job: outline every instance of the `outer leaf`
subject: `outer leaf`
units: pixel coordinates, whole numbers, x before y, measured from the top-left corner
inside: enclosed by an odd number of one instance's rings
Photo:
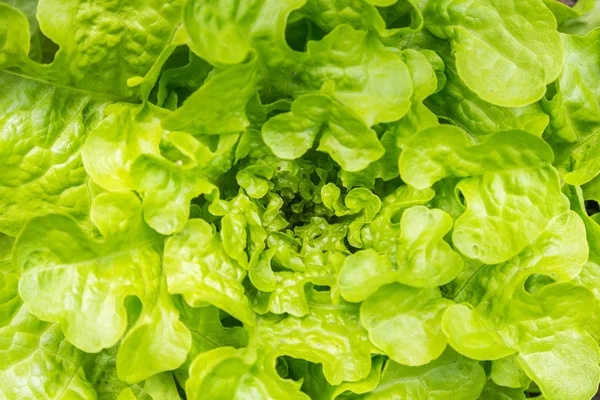
[[[428,187],[442,178],[454,176],[461,177],[511,170],[540,168],[552,162],[553,156],[551,148],[541,139],[522,131],[508,131],[495,134],[480,144],[475,144],[463,130],[451,125],[441,125],[437,127],[427,129],[416,135],[409,141],[400,158],[399,165],[402,179],[409,184],[421,189]]]
[[[256,336],[260,344],[275,356],[282,355],[305,359],[311,362],[323,364],[323,372],[329,383],[333,385],[338,385],[345,381],[357,381],[367,377],[371,369],[371,353],[374,349],[370,343],[366,333],[359,323],[358,308],[353,305],[345,303],[338,305],[332,304],[328,292],[313,292],[309,314],[302,318],[292,317],[287,317],[277,321],[262,321],[257,325]]]
[[[427,107],[423,105],[423,101],[438,90],[438,86],[444,84],[443,63],[435,53],[425,51],[421,52],[411,49],[404,49],[402,52],[402,57],[409,69],[413,83],[414,90],[411,100],[411,109],[404,117],[390,125],[390,131],[395,135],[398,147],[404,147],[409,139],[417,133],[425,129],[439,125],[437,116],[430,111]],[[435,70],[432,63],[440,63],[441,73]]]
[[[514,389],[506,387],[495,385],[492,381],[488,380],[481,394],[480,399],[499,400],[525,400],[526,398],[522,390],[520,389]]]
[[[105,93],[122,98],[136,98],[136,89],[127,87],[127,79],[134,76],[144,76],[165,47],[169,44],[178,24],[181,23],[181,11],[182,1],[178,0],[159,1],[155,0],[148,2],[139,0],[135,0],[124,5],[116,5],[109,1],[97,1],[90,3],[78,0],[40,0],[37,15],[42,32],[60,47],[51,68],[53,79],[63,84],[94,92]]]
[[[25,60],[30,48],[29,43],[29,22],[26,16],[18,10],[4,3],[0,3],[0,42],[2,45],[0,49],[0,68],[9,68],[18,65]]]
[[[293,73],[294,80],[289,85],[293,87],[298,84],[298,90],[305,92],[306,90],[317,91],[327,82],[333,81],[335,85],[335,98],[355,112],[370,126],[377,123],[394,121],[405,115],[410,106],[410,99],[413,89],[408,68],[396,54],[382,45],[375,34],[357,31],[346,25],[340,25],[320,41],[308,42],[306,56],[297,58],[300,65],[287,66]]]
[[[423,11],[427,29],[440,38],[450,40],[458,74],[468,87],[484,100],[497,105],[508,107],[516,107],[528,105],[540,99],[545,93],[546,85],[557,78],[561,70],[563,53],[559,35],[556,29],[556,21],[551,13],[540,0],[533,0],[528,2],[495,0],[453,0],[444,2],[432,1],[427,2]]]
[[[29,24],[29,46],[29,58],[37,62],[46,62],[54,56],[55,49],[49,46],[48,39],[41,33],[38,21],[36,16],[38,1],[36,0],[8,0],[8,1],[3,2],[17,9],[23,13],[27,19]],[[15,30],[15,26],[13,25],[10,30]]]
[[[420,188],[424,188],[444,177],[478,175],[459,182],[457,188],[466,198],[467,210],[456,220],[453,233],[453,242],[457,249],[467,256],[491,264],[504,261],[516,255],[540,234],[551,219],[565,211],[567,207],[564,196],[560,193],[560,185],[556,170],[548,166],[552,159],[552,151],[541,139],[523,132],[510,131],[494,134],[481,144],[471,146],[465,133],[455,127],[442,125],[436,128],[430,128],[413,137],[401,155],[399,163],[401,175],[406,182]],[[501,241],[489,241],[489,237],[503,238]]]
[[[368,393],[378,385],[381,375],[384,358],[379,356],[372,359],[372,367],[371,372],[365,379],[355,382],[345,382],[338,386],[331,386],[327,381],[322,371],[322,365],[292,358],[288,359],[291,377],[296,380],[303,379],[302,391],[308,394],[312,399],[319,400],[329,400],[353,398],[355,395]]]
[[[523,107],[504,107],[493,104],[481,98],[465,84],[459,75],[449,47],[446,43],[436,40],[428,35],[423,35],[424,46],[435,50],[438,55],[443,59],[446,82],[443,88],[426,100],[426,105],[439,116],[449,120],[461,127],[471,134],[477,136],[481,136],[507,130],[520,130],[529,132],[537,136],[541,136],[549,121],[549,117],[544,112],[540,104],[536,103]]]
[[[213,226],[201,219],[193,219],[188,222],[183,230],[166,241],[164,267],[170,294],[182,294],[187,302],[194,307],[202,306],[207,303],[219,307],[246,324],[254,324],[254,314],[250,308],[248,299],[245,295],[242,280],[246,277],[246,272],[236,261],[229,257],[225,251],[220,237],[216,234]]]
[[[105,239],[102,243],[91,240],[67,217],[52,215],[32,220],[22,232],[15,246],[14,261],[23,274],[18,289],[33,313],[42,319],[59,323],[66,337],[79,348],[92,352],[113,346],[123,335],[127,327],[127,312],[123,303],[127,296],[137,296],[144,307],[135,324],[123,339],[118,358],[120,377],[130,382],[137,382],[158,372],[175,368],[183,362],[190,346],[190,334],[180,321],[163,282],[161,263],[162,239],[142,222],[140,202],[132,193],[113,194],[102,194],[95,198],[91,217]],[[107,321],[102,315],[111,315]]]
[[[19,297],[17,289],[18,274],[0,274],[0,344],[0,383],[0,397],[4,399],[44,399],[75,398],[85,400],[96,400],[96,394],[81,367],[90,357],[70,344],[61,333],[59,326],[41,321],[29,313]]]
[[[560,192],[560,185],[557,172],[552,167],[530,171],[525,170],[484,175],[463,180],[457,187],[465,197],[467,209],[455,222],[452,238],[455,247],[468,257],[477,259],[490,264],[505,261],[517,254],[540,235],[546,226],[554,217],[562,214],[568,207],[565,198]],[[488,241],[490,237],[502,238],[497,241]]]
[[[531,382],[531,380],[520,367],[515,356],[507,357],[492,361],[491,366],[490,378],[496,385],[512,388],[528,388]]]
[[[597,386],[600,381],[600,370],[597,365],[600,355],[597,342],[586,333],[580,334],[566,332],[557,334],[553,337],[533,341],[521,350],[518,360],[520,365],[526,372],[538,385],[547,399],[562,399],[566,397],[577,399],[588,399],[597,392]]]
[[[291,12],[304,4],[306,0],[254,0],[228,1],[224,3],[218,0],[193,0],[187,2],[184,14],[184,22],[191,39],[190,48],[202,58],[214,65],[227,65],[238,64],[244,61],[249,53],[257,43],[265,42],[266,47],[276,46],[278,52],[285,52],[292,53],[285,43],[285,27],[288,16]]]
[[[363,398],[371,400],[382,400],[392,398],[407,400],[422,400],[434,398],[460,400],[476,400],[483,389],[486,380],[484,370],[477,362],[461,356],[448,348],[441,357],[426,365],[419,367],[410,367],[401,365],[391,361],[387,363],[378,387]]]
[[[117,375],[117,355],[118,346],[109,349],[103,350],[89,359],[83,367],[86,375],[95,390],[98,400],[118,400],[122,398],[137,400],[156,400],[160,399],[171,400],[179,399],[179,396],[173,399],[173,391],[177,394],[171,372],[166,372],[155,375],[138,384],[128,384],[120,380]]]
[[[370,341],[393,360],[404,365],[417,366],[427,364],[441,355],[446,347],[447,341],[441,327],[441,319],[445,308],[453,303],[442,298],[439,289],[417,289],[398,284],[391,284],[381,288],[365,301],[360,308],[361,323],[368,330]]]
[[[260,78],[259,67],[256,56],[246,63],[234,66],[219,72],[211,74],[200,88],[190,95],[186,101],[163,121],[163,126],[170,130],[184,130],[188,132],[199,134],[225,134],[242,132],[250,124],[246,112],[246,106],[256,91],[256,86]]]
[[[548,140],[556,152],[556,163],[565,173],[564,178],[566,182],[575,185],[580,185],[590,181],[600,172],[599,141],[598,133],[600,129],[600,107],[597,100],[600,96],[600,91],[595,83],[595,78],[600,72],[600,57],[597,52],[600,47],[600,30],[594,30],[584,37],[566,35],[562,36],[566,56],[563,70],[556,84],[556,95],[550,100],[543,101],[544,108],[550,116],[549,136]]]
[[[597,384],[600,380],[600,370],[597,366],[599,351],[596,342],[583,330],[593,312],[594,302],[592,293],[583,287],[570,282],[555,283],[541,275],[537,277],[526,271],[515,273],[515,269],[499,265],[486,273],[497,280],[488,287],[488,291],[474,310],[460,304],[447,309],[443,321],[443,327],[452,346],[464,354],[469,354],[478,359],[496,359],[518,351],[517,360],[528,376],[534,380],[548,399],[559,399],[567,397],[575,399],[589,398],[597,389]],[[542,306],[551,304],[550,309]],[[497,284],[501,289],[493,289]]]
[[[117,103],[104,108],[104,118],[93,131],[83,147],[82,153],[85,168],[88,173],[97,184],[109,191],[130,190],[134,188],[131,175],[131,166],[138,156],[145,153],[158,154],[163,131],[160,125],[160,118],[166,114],[157,108],[149,106],[140,112],[139,107],[124,103]]]
[[[583,0],[577,1],[574,5],[570,5],[562,3],[558,1],[544,0],[545,5],[552,11],[556,18],[559,26],[563,23],[568,20],[585,14],[591,10],[594,6],[594,2],[590,0]]]
[[[0,179],[0,231],[14,237],[29,219],[49,213],[69,214],[86,230],[90,230],[89,213],[91,199],[88,178],[81,160],[80,150],[89,132],[100,120],[104,102],[83,94],[17,77],[11,74],[0,72],[0,107],[3,111],[0,117],[0,168],[2,172]]]
[[[579,189],[570,187],[568,193],[572,208],[584,221],[587,237],[587,241],[589,244],[589,257],[577,279],[582,284],[594,293],[597,303],[600,298],[600,226],[598,222],[589,217],[586,212],[583,198]],[[600,338],[600,318],[596,312],[589,322],[588,328],[588,332],[596,339]]]
[[[245,355],[245,349],[236,349],[229,347],[221,347],[199,355],[190,368],[190,377],[186,384],[186,392],[188,399],[193,400],[203,399],[207,397],[216,400],[224,400],[238,398],[255,398],[276,400],[282,398],[287,398],[295,400],[309,400],[308,396],[300,392],[299,385],[295,382],[283,379],[277,375],[274,358],[259,356],[258,359],[250,360]]]
[[[198,355],[219,347],[229,346],[237,348],[246,346],[248,342],[248,335],[245,329],[239,326],[228,328],[224,327],[220,319],[220,309],[211,306],[199,308],[192,308],[183,303],[180,308],[182,321],[190,331],[192,335],[192,347],[188,355],[186,360],[179,369],[174,372],[179,383],[183,386],[188,378],[190,365]]]

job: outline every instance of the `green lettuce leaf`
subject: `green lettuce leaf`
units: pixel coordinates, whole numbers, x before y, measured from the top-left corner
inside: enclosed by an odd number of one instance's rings
[[[199,355],[190,366],[190,377],[186,384],[186,392],[188,399],[203,399],[207,396],[212,399],[220,399],[247,398],[276,399],[284,397],[296,400],[309,400],[308,396],[300,392],[300,384],[290,380],[283,379],[278,376],[275,367],[275,358],[249,353],[244,349],[237,349],[230,347],[220,347]]]
[[[89,400],[96,399],[96,393],[86,376],[82,366],[92,357],[76,348],[66,340],[57,324],[51,324],[40,320],[30,313],[19,297],[17,286],[19,278],[17,274],[0,274],[0,344],[0,382],[0,397],[8,399],[26,398],[37,399],[60,398],[75,398]]]
[[[471,2],[460,0],[440,2],[433,0],[425,2],[424,9],[425,27],[437,37],[449,40],[456,60],[456,67],[458,74],[467,87],[485,101],[504,107],[518,107],[528,105],[542,98],[546,90],[546,85],[557,78],[562,68],[563,53],[560,37],[556,29],[556,19],[540,0],[507,3],[501,0],[478,0]],[[518,20],[510,20],[515,15],[519,15]]]
[[[477,399],[483,388],[486,380],[484,369],[475,361],[462,356],[448,348],[439,358],[424,366],[416,367],[405,366],[389,360],[385,367],[379,385],[371,392],[360,398],[372,400],[380,400],[392,398],[407,399],[429,399],[433,397],[466,400]]]
[[[186,225],[182,231],[166,240],[164,255],[164,269],[170,294],[182,294],[188,304],[195,307],[211,304],[220,308],[246,324],[254,324],[254,314],[250,308],[249,301],[244,292],[242,281],[246,276],[246,271],[236,260],[231,258],[224,249],[223,230],[221,236],[215,232],[215,228],[202,219],[191,219]]]
[[[362,394],[370,392],[377,386],[380,379],[383,365],[383,357],[378,356],[372,359],[372,367],[371,372],[365,379],[354,382],[344,382],[337,386],[330,385],[323,374],[322,365],[311,363],[304,360],[300,360],[291,358],[288,359],[290,372],[291,377],[296,380],[303,379],[302,386],[302,391],[308,394],[312,399],[321,400],[330,400],[351,398],[356,394]]]
[[[357,306],[348,303],[332,304],[329,292],[313,292],[310,301],[310,313],[302,318],[289,316],[282,319],[265,319],[258,322],[254,335],[256,342],[267,352],[274,356],[285,355],[306,360],[311,362],[323,364],[323,372],[328,382],[333,385],[339,385],[344,381],[356,381],[366,378],[371,370],[371,353],[375,352],[375,348],[370,342],[366,332],[359,322],[359,311]]]
[[[393,360],[404,365],[415,366],[424,365],[439,357],[446,348],[447,341],[441,327],[441,321],[444,310],[454,302],[442,298],[439,289],[419,289],[397,284],[391,284],[381,288],[361,304],[360,312],[361,323],[368,330],[370,341]]]
[[[567,209],[567,202],[561,192],[558,173],[549,165],[553,158],[552,150],[543,140],[525,132],[513,131],[502,132],[492,135],[482,143],[474,144],[461,129],[448,125],[441,125],[436,128],[430,128],[413,137],[401,154],[399,162],[401,176],[408,183],[418,188],[426,188],[442,178],[472,176],[459,182],[457,188],[465,198],[466,211],[455,221],[452,240],[457,249],[466,256],[491,264],[504,261],[516,255],[539,235],[550,220]],[[488,241],[489,237],[502,238],[498,241]]]
[[[2,172],[0,179],[0,231],[14,237],[30,218],[52,213],[63,214],[74,218],[83,229],[90,232],[92,228],[89,217],[91,198],[89,179],[82,162],[81,149],[90,132],[101,120],[105,101],[74,91],[22,78],[10,73],[0,72],[0,108],[4,110],[0,118],[0,168]]]
[[[191,344],[190,333],[179,320],[179,314],[167,292],[161,258],[163,239],[143,222],[140,200],[132,193],[110,194],[106,193],[94,198],[91,217],[104,239],[102,243],[88,238],[71,218],[58,215],[51,215],[34,219],[26,226],[15,244],[14,261],[22,274],[18,289],[30,311],[40,319],[60,324],[66,338],[83,351],[94,352],[111,347],[123,337],[117,360],[119,376],[124,381],[135,383],[157,373],[178,367],[184,361]],[[124,303],[128,296],[136,296],[142,304],[141,312],[130,330],[125,334],[128,325],[127,310]],[[103,319],[102,315],[111,315],[110,321]]]
[[[600,160],[598,156],[598,133],[600,129],[600,108],[597,100],[600,94],[595,83],[595,77],[600,72],[598,54],[597,50],[600,45],[600,30],[595,30],[584,36],[562,35],[565,52],[565,58],[563,71],[555,83],[555,93],[553,97],[541,103],[550,117],[550,125],[547,132],[547,141],[552,145],[556,155],[556,164],[564,173],[564,178],[567,183],[574,185],[581,185],[590,181],[600,172]]]

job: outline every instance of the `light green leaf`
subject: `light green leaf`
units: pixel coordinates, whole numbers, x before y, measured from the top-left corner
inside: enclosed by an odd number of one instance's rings
[[[594,394],[600,381],[600,370],[597,365],[599,357],[598,345],[584,330],[594,312],[595,302],[593,295],[589,290],[572,282],[554,282],[549,276],[532,274],[526,270],[519,271],[518,267],[507,264],[488,268],[484,275],[486,281],[490,282],[474,303],[474,309],[464,305],[450,306],[443,316],[443,328],[452,347],[462,353],[477,359],[498,359],[517,352],[517,360],[528,376],[536,382],[547,399],[561,399],[566,397],[576,399],[586,399]]]
[[[153,399],[154,400],[162,399],[167,400],[180,400],[180,399],[172,372],[165,372],[152,376],[145,381],[144,388]]]
[[[426,45],[434,50],[443,60],[445,67],[444,71],[446,80],[444,87],[438,92],[429,97],[425,102],[428,107],[439,116],[451,121],[473,135],[478,136],[483,136],[506,130],[523,130],[540,137],[548,124],[550,118],[544,112],[540,104],[536,103],[521,107],[505,107],[493,104],[481,98],[467,86],[459,76],[449,45],[425,35]],[[556,0],[551,1],[558,3]]]
[[[452,218],[440,209],[428,209],[423,206],[416,206],[408,209],[403,213],[401,221],[401,234],[398,240],[398,246],[396,254],[397,281],[409,285],[417,287],[435,287],[449,282],[457,276],[463,267],[463,263],[461,257],[453,251],[449,244],[444,241],[444,237],[452,227]]]
[[[391,361],[386,364],[378,387],[362,398],[370,400],[382,400],[391,398],[405,400],[423,400],[435,398],[440,399],[465,400],[476,400],[483,388],[486,380],[485,373],[482,367],[476,362],[460,355],[448,348],[440,357],[428,364],[418,367],[404,366]]]
[[[213,226],[201,219],[193,219],[188,222],[182,231],[167,239],[165,246],[164,267],[170,294],[182,294],[188,304],[194,307],[198,307],[209,304],[219,307],[246,324],[254,324],[255,317],[249,305],[249,301],[244,292],[242,281],[246,276],[246,271],[234,260],[228,256],[223,247],[223,242]]]
[[[302,360],[291,358],[288,359],[290,371],[290,376],[295,380],[302,379],[302,391],[308,394],[313,400],[331,400],[352,398],[358,394],[364,394],[369,392],[377,386],[380,379],[383,365],[383,356],[372,357],[372,367],[371,372],[365,379],[354,382],[344,382],[338,386],[333,386],[328,383],[323,373],[322,365],[312,363]]]
[[[338,278],[338,286],[341,294],[347,301],[358,302],[364,301],[379,289],[383,285],[393,282],[397,277],[392,263],[388,256],[379,254],[374,249],[369,249],[356,252],[346,258]]]
[[[526,400],[525,394],[524,394],[522,389],[515,389],[496,385],[490,380],[488,380],[483,390],[479,399],[492,400]]]
[[[397,249],[395,253],[395,262],[389,259],[387,255],[379,255],[372,249],[357,252],[347,257],[339,276],[338,282],[342,296],[347,300],[357,302],[365,300],[382,285],[393,282],[397,282],[416,287],[432,288],[449,282],[457,276],[462,268],[463,262],[461,258],[443,239],[452,227],[452,220],[447,214],[440,210],[434,209],[430,210],[423,206],[415,206],[404,211],[400,224],[400,231],[396,239]]]
[[[596,394],[600,380],[600,370],[597,365],[600,358],[597,341],[585,333],[575,333],[567,331],[558,333],[551,337],[541,338],[530,342],[522,348],[518,358],[519,364],[541,389],[546,399],[551,400],[556,400],[568,398],[575,399],[588,399]]]
[[[111,104],[104,109],[104,118],[95,128],[86,141],[82,151],[83,160],[86,171],[96,183],[105,189],[111,191],[130,190],[134,189],[131,174],[131,166],[138,156],[145,153],[159,154],[159,147],[163,134],[163,130],[160,125],[160,120],[166,113],[155,107],[148,106],[140,112],[139,106],[123,103]]]
[[[219,71],[213,71],[200,88],[191,94],[181,106],[163,120],[163,126],[170,130],[183,130],[195,134],[225,134],[242,132],[250,124],[246,112],[246,106],[256,91],[256,86],[260,78],[259,65],[257,60],[254,56],[250,61]]]
[[[292,109],[290,113],[281,114],[270,119],[262,128],[263,139],[276,156],[286,159],[293,159],[298,158],[311,148],[318,134],[320,134],[318,150],[326,152],[347,171],[359,171],[383,156],[384,150],[374,131],[368,128],[362,120],[348,108],[324,94],[309,94],[301,97],[292,104]]]
[[[307,17],[325,31],[330,31],[343,24],[347,24],[358,30],[366,30],[373,29],[381,33],[385,31],[387,25],[375,6],[367,1],[361,0],[307,0],[305,5],[298,11],[301,15]]]
[[[256,398],[268,400],[274,400],[284,398],[294,400],[309,400],[308,396],[300,392],[300,384],[290,380],[280,378],[275,369],[275,358],[262,355],[248,355],[246,349],[235,349],[231,347],[221,347],[199,355],[192,364],[190,368],[190,377],[186,383],[186,390],[187,398],[191,400],[198,400],[208,398],[218,400],[223,400],[249,398]]]
[[[506,107],[519,107],[533,103],[541,98],[546,90],[546,85],[557,78],[562,68],[563,52],[555,18],[540,0],[532,0],[528,2],[496,0],[454,0],[442,2],[433,0],[426,2],[423,13],[426,28],[436,36],[450,41],[456,61],[456,67],[458,74],[465,84],[482,99],[493,104]]]
[[[201,57],[213,65],[220,66],[238,64],[244,61],[255,46],[260,45],[277,47],[276,55],[282,52],[293,53],[285,43],[285,27],[287,18],[292,11],[301,7],[307,0],[248,0],[223,2],[219,0],[193,0],[186,3],[184,14],[184,22],[191,39],[190,48]]]
[[[14,261],[22,275],[19,285],[21,295],[32,313],[42,319],[59,324],[68,340],[84,351],[93,352],[113,346],[125,333],[127,326],[127,311],[123,303],[127,296],[137,296],[143,307],[137,321],[123,339],[118,355],[119,377],[128,382],[138,382],[156,373],[178,367],[183,362],[191,344],[190,333],[179,320],[179,315],[167,293],[161,266],[162,238],[143,223],[139,199],[132,193],[105,193],[94,198],[91,217],[105,240],[99,242],[89,239],[72,219],[57,215],[36,218],[25,227],[15,244]]]
[[[517,254],[540,235],[548,223],[555,217],[565,212],[568,207],[565,197],[561,194],[558,174],[554,168],[549,167],[541,169],[509,171],[464,179],[456,187],[463,194],[468,209],[455,221],[452,239],[455,247],[466,256],[491,264],[506,261]],[[496,237],[495,241],[487,240],[491,237]]]
[[[93,92],[104,93],[124,99],[138,98],[138,89],[126,86],[128,78],[145,75],[150,69],[165,47],[169,45],[178,25],[181,24],[182,0],[148,1],[135,0],[124,6],[116,6],[112,2],[103,0],[90,3],[79,0],[39,0],[37,15],[42,32],[60,47],[48,72],[50,79],[61,84]]]
[[[128,384],[120,380],[117,375],[117,365],[116,356],[118,349],[118,345],[112,348],[103,350],[98,353],[83,366],[85,373],[96,392],[99,400],[116,400],[122,395],[132,397],[136,400],[158,400],[152,398],[144,388],[145,381],[138,384]]]
[[[361,237],[364,249],[371,248],[380,253],[389,255],[391,259],[395,259],[395,254],[397,247],[397,239],[401,231],[400,221],[403,210],[411,206],[428,203],[434,197],[435,193],[432,189],[428,188],[423,190],[419,190],[409,185],[403,185],[396,189],[394,193],[387,195],[382,202],[382,207],[380,211],[370,224],[364,227],[361,232]]]
[[[29,22],[26,16],[17,9],[10,6],[4,3],[0,3],[0,68],[10,68],[18,65],[26,60],[28,54],[30,49],[29,32]]]
[[[412,49],[404,49],[400,55],[406,64],[410,72],[413,83],[414,90],[411,100],[411,108],[404,117],[390,125],[390,130],[396,138],[397,145],[400,147],[405,147],[407,141],[415,134],[425,129],[439,125],[437,116],[430,111],[427,107],[423,105],[423,101],[437,90],[438,85],[444,82],[440,82],[431,62],[440,62],[443,69],[443,64],[437,55],[433,55],[424,51],[420,52]]]
[[[208,210],[213,216],[221,216],[221,229],[220,234],[224,250],[228,256],[235,260],[241,266],[245,269],[249,269],[252,267],[250,263],[265,249],[265,242],[268,236],[267,232],[263,226],[264,209],[240,192],[237,196],[228,201],[220,200],[213,201]]]
[[[28,56],[34,61],[39,62],[48,62],[54,57],[55,47],[41,32],[36,16],[38,0],[8,0],[3,2],[21,11],[27,19],[29,24],[29,52]],[[20,20],[17,16],[16,22]],[[16,28],[13,24],[13,28],[19,29],[21,28]]]
[[[444,309],[454,302],[442,298],[439,289],[419,289],[399,284],[385,285],[363,302],[360,309],[361,323],[368,330],[370,341],[393,360],[404,365],[415,366],[424,365],[439,357],[446,347],[447,341],[441,327],[441,321]]]
[[[450,176],[461,177],[480,175],[487,173],[514,170],[540,168],[552,162],[553,156],[551,148],[540,138],[522,131],[506,131],[492,135],[486,140],[481,143],[477,144],[461,129],[451,125],[441,125],[423,131],[412,137],[400,157],[399,166],[402,179],[409,184],[421,189],[428,187],[439,180]]]
[[[464,196],[467,209],[455,222],[452,237],[454,246],[466,256],[491,264],[505,261],[517,254],[540,234],[551,219],[567,210],[566,200],[560,191],[559,177],[555,169],[549,166],[553,156],[550,148],[543,140],[525,132],[507,131],[492,135],[483,143],[475,145],[470,142],[467,135],[461,129],[448,125],[441,125],[436,128],[430,128],[414,136],[400,156],[400,172],[404,181],[419,188],[427,187],[439,180],[451,176],[473,176],[458,183],[457,188]],[[501,238],[503,240],[489,241],[489,237]]]
[[[261,314],[269,312],[276,314],[282,314],[286,313],[298,317],[303,317],[309,313],[309,307],[306,296],[307,285],[310,283],[323,286],[334,286],[335,282],[335,272],[328,264],[324,267],[313,265],[310,270],[302,273],[283,271],[274,273],[275,282],[273,287],[266,291],[259,291],[252,296],[252,306],[255,311]]]
[[[547,140],[552,145],[556,155],[556,164],[564,173],[564,178],[567,183],[575,185],[581,185],[590,181],[600,172],[600,163],[598,137],[600,130],[600,107],[597,100],[600,95],[600,90],[597,86],[595,77],[600,73],[600,58],[598,50],[600,46],[600,30],[596,29],[584,37],[567,35],[562,36],[565,52],[564,69],[555,84],[556,93],[552,99],[541,102],[550,117],[550,123]]]
[[[510,280],[516,271],[527,270],[531,273],[543,274],[551,277],[556,280],[570,281],[580,273],[588,258],[588,245],[586,239],[585,225],[574,211],[567,211],[553,219],[545,228],[543,233],[539,235],[535,242],[525,248],[517,255],[502,265],[490,266],[483,265],[480,261],[465,259],[465,267],[462,273],[452,282],[443,288],[446,296],[452,298],[458,302],[467,302],[478,305],[489,289],[499,288]],[[495,281],[488,280],[491,275],[497,276]]]
[[[301,318],[289,316],[279,320],[262,320],[258,323],[254,334],[259,344],[274,356],[285,355],[323,364],[323,372],[328,382],[332,385],[338,385],[345,381],[355,381],[363,379],[369,375],[371,368],[371,353],[375,351],[359,321],[358,307],[347,303],[337,305],[332,304],[329,292],[313,292],[311,297],[309,314]]]
[[[512,388],[521,389],[529,387],[531,380],[525,373],[519,365],[515,355],[492,361],[491,366],[490,378],[496,385]]]
[[[576,18],[589,12],[593,8],[594,4],[594,0],[579,0],[573,5],[565,4],[559,1],[551,0],[544,0],[544,4],[550,9],[556,18],[559,26],[570,19]]]
[[[168,108],[166,103],[169,98],[175,94],[184,91],[187,93],[192,93],[200,87],[204,83],[212,69],[211,65],[190,51],[188,56],[189,60],[188,64],[181,67],[168,69],[162,72],[160,76],[157,97],[157,106]]]
[[[220,319],[220,311],[217,307],[210,306],[198,308],[193,308],[182,302],[179,308],[181,311],[181,320],[191,332],[192,336],[192,346],[186,360],[174,373],[179,383],[183,386],[188,378],[190,365],[198,355],[219,347],[229,346],[239,348],[246,346],[248,343],[248,335],[246,330],[242,327],[237,326],[229,328],[224,327]]]
[[[344,187],[351,189],[355,187],[364,187],[370,189],[374,189],[376,182],[380,179],[387,182],[399,176],[398,169],[398,159],[400,150],[396,145],[396,136],[389,131],[384,133],[380,140],[385,152],[381,158],[367,166],[367,168],[357,172],[350,172],[342,170],[338,173]],[[406,115],[403,119],[408,117]]]
[[[229,135],[219,137],[214,152],[208,145],[198,141],[189,135],[177,135],[177,140],[182,139],[181,148],[187,144],[187,148],[193,161],[186,165],[179,160],[172,162],[164,157],[148,154],[144,154],[136,159],[131,168],[132,180],[135,188],[143,197],[144,218],[151,227],[162,234],[172,234],[181,230],[189,217],[191,199],[204,194],[214,198],[218,192],[217,188],[211,181],[231,168],[233,161],[235,145],[238,141],[239,135]],[[175,134],[171,133],[170,138],[176,139]]]
[[[75,398],[83,400],[96,400],[96,394],[81,367],[91,356],[84,353],[73,346],[64,338],[58,325],[41,321],[27,311],[18,294],[18,274],[0,274],[0,344],[0,383],[0,397],[4,399],[41,399]]]
[[[340,25],[321,40],[308,42],[306,54],[298,59],[299,64],[285,68],[295,71],[291,85],[297,85],[300,91],[318,91],[327,82],[335,83],[334,97],[352,110],[370,126],[382,122],[389,122],[399,119],[408,112],[413,88],[409,71],[405,63],[392,51],[383,46],[375,34],[355,30],[347,25]]]
[[[584,223],[587,236],[587,241],[589,244],[589,257],[576,280],[593,292],[596,299],[597,305],[600,300],[600,225],[594,220],[587,215],[581,191],[575,187],[569,187],[568,194],[571,204],[572,209],[580,216]],[[588,331],[597,341],[600,337],[600,318],[597,312],[595,312],[588,324]]]
[[[91,198],[88,176],[84,169],[80,154],[81,148],[89,133],[98,123],[101,118],[104,101],[67,89],[59,88],[31,80],[20,78],[13,74],[0,72],[0,107],[3,111],[0,117],[0,168],[2,172],[0,179],[0,231],[14,237],[27,221],[34,217],[52,213],[64,214],[73,217],[84,230],[91,231],[89,213]]]
[[[11,260],[12,250],[14,243],[14,238],[0,233],[0,272],[10,272],[12,269],[12,265]]]

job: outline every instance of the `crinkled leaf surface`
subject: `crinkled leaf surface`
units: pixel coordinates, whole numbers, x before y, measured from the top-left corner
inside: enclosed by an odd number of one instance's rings
[[[425,27],[436,36],[450,41],[456,61],[456,69],[463,82],[481,98],[493,104],[508,107],[526,106],[540,99],[545,93],[546,85],[557,78],[562,68],[563,52],[554,17],[541,1],[535,0],[526,2],[497,0],[467,0],[437,1],[433,0],[425,3],[424,9]]]
[[[600,45],[600,30],[595,30],[584,36],[577,36],[563,35],[562,38],[565,49],[565,59],[563,71],[555,83],[556,94],[549,100],[544,100],[542,103],[546,111],[550,116],[550,125],[548,129],[548,141],[553,147],[556,154],[556,163],[565,173],[564,178],[567,183],[575,185],[581,185],[590,181],[600,172],[599,145],[598,133],[600,129],[600,108],[598,104],[600,93],[595,78],[600,71],[598,53],[597,49]]]
[[[88,232],[91,228],[89,217],[91,199],[88,175],[84,169],[81,156],[81,149],[89,133],[101,119],[105,100],[97,99],[88,95],[22,78],[9,73],[0,72],[0,109],[0,168],[2,172],[0,180],[0,232],[15,236],[29,219],[49,213],[59,213],[71,216]]]
[[[89,239],[70,217],[51,215],[32,220],[23,231],[15,245],[14,260],[22,275],[19,284],[19,292],[32,313],[42,319],[60,324],[65,336],[80,349],[93,352],[113,346],[125,333],[127,326],[127,311],[123,303],[128,296],[137,296],[143,305],[140,316],[125,336],[118,355],[119,373],[124,380],[135,382],[162,371],[178,367],[184,361],[191,343],[190,333],[179,320],[179,314],[167,293],[161,262],[162,238],[143,223],[139,199],[131,193],[115,194],[106,193],[95,198],[92,211],[92,219],[105,240],[101,242]]]

